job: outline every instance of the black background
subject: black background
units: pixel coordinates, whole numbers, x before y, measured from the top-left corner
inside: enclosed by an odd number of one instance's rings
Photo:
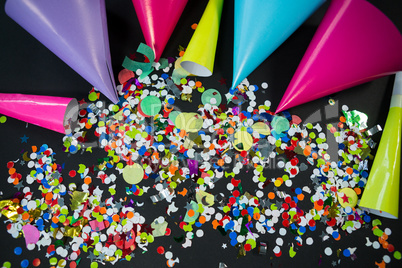
[[[341,263],[336,267],[374,267],[374,261],[381,262],[383,254],[391,256],[392,262],[386,267],[400,267],[402,262],[396,260],[384,249],[375,250],[364,245],[368,236],[372,242],[375,238],[370,228],[358,230],[349,235],[342,233],[341,241],[335,241],[331,238],[324,242],[318,236],[321,232],[323,225],[314,232],[309,232],[302,237],[310,236],[314,238],[314,245],[297,247],[297,255],[292,259],[288,257],[288,243],[294,242],[289,232],[285,239],[282,257],[276,258],[272,252],[277,235],[264,235],[260,240],[267,242],[270,247],[265,257],[251,251],[246,257],[237,259],[237,249],[230,246],[229,238],[222,236],[207,223],[202,228],[206,234],[201,238],[194,237],[192,248],[184,249],[173,240],[173,236],[179,236],[184,232],[173,224],[179,221],[176,215],[184,213],[184,201],[177,200],[177,204],[181,210],[175,214],[176,218],[168,219],[173,232],[170,237],[156,238],[154,243],[148,247],[149,252],[142,254],[138,248],[131,262],[118,262],[114,267],[166,267],[166,258],[156,253],[156,248],[161,245],[168,251],[170,246],[174,257],[179,257],[180,262],[177,267],[217,267],[220,261],[231,267],[288,267],[295,265],[302,267],[317,267],[322,256],[322,267],[330,267],[332,262],[339,260],[334,252],[329,258],[324,253],[325,247],[330,247],[334,250],[357,247],[355,260],[340,256]],[[87,97],[91,85],[82,78],[56,56],[7,16],[4,11],[4,1],[0,1],[0,93],[19,93],[73,97],[80,99]],[[103,150],[94,150],[93,154],[79,154],[70,156],[62,151],[62,139],[63,135],[9,118],[5,124],[0,124],[0,189],[3,193],[2,199],[10,198],[16,190],[7,183],[8,172],[6,166],[7,161],[20,159],[22,151],[28,151],[32,145],[40,146],[45,143],[54,149],[58,163],[65,163],[65,171],[78,168],[78,163],[96,163],[96,159],[104,156]],[[268,82],[269,86],[268,90],[258,92],[263,99],[256,103],[261,104],[265,98],[272,102],[272,111],[276,108],[329,4],[326,3],[310,18],[282,45],[248,77],[251,84],[261,85],[262,82]],[[144,40],[131,0],[106,0],[107,18],[113,69],[116,79],[124,57],[134,53],[140,42]],[[394,77],[388,76],[338,93],[332,96],[340,106],[344,105],[367,114],[369,127],[379,124],[384,126],[388,110]],[[206,88],[215,88],[226,94],[231,82],[232,73],[233,31],[233,1],[226,1],[223,10],[213,77],[200,79]],[[162,57],[178,56],[178,46],[187,46],[193,32],[190,26],[199,20],[208,1],[190,0],[183,13],[166,47]],[[31,261],[36,257],[41,259],[43,268],[49,266],[44,252],[28,251],[23,238],[13,239],[6,231],[3,217],[0,223],[0,264],[7,260],[17,267],[23,258]],[[402,1],[384,0],[370,1],[388,16],[402,32]],[[304,120],[316,112],[321,113],[324,106],[328,104],[328,98],[324,98],[290,109],[291,114],[296,114]],[[402,251],[402,233],[400,220],[389,220],[381,218],[383,224],[381,229],[388,227],[393,231],[388,241],[395,246],[396,250]],[[147,199],[143,199],[146,205],[138,210],[149,221],[165,213],[166,203],[155,206]],[[297,183],[301,186],[310,184],[309,172],[297,176]],[[17,245],[23,248],[23,256],[17,256],[12,252]],[[89,261],[83,253],[80,267],[89,267]],[[226,192],[226,183],[222,183],[214,191]],[[195,106],[180,102],[184,110],[188,109],[193,111]],[[272,170],[270,174],[263,174],[271,177],[282,174],[279,170]],[[29,137],[28,143],[21,143],[20,137],[25,135]],[[195,104],[200,97],[197,92],[193,97]],[[252,182],[247,190],[252,191],[256,187]],[[121,177],[117,179],[123,184],[121,188],[126,186]],[[219,81],[223,78],[228,82],[222,85]],[[373,138],[379,142],[380,133]],[[246,180],[247,174],[243,173],[242,181]],[[330,118],[331,123],[336,122],[337,118]],[[227,249],[222,248],[223,243],[228,245]],[[322,124],[329,123],[322,119]],[[30,190],[35,190],[33,184]],[[20,172],[24,175],[22,167]]]

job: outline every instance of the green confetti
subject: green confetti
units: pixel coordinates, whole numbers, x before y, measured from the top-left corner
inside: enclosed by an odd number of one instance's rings
[[[401,252],[397,251],[395,251],[394,254],[394,258],[398,260],[400,260],[402,256],[401,257]]]
[[[58,260],[56,259],[58,258],[54,257],[50,259],[49,260],[50,265],[56,265]]]
[[[372,225],[373,227],[379,225],[381,225],[382,224],[380,220],[379,219],[375,219],[374,221],[373,219]]]
[[[5,123],[7,119],[7,117],[5,116],[1,116],[0,119],[0,123]]]
[[[3,263],[2,267],[6,268],[10,268],[11,267],[11,263],[7,261]]]
[[[378,228],[377,228],[373,230],[373,234],[379,237],[381,237],[383,235],[383,231]]]
[[[97,100],[98,98],[97,94],[95,93],[97,92],[91,92],[88,97],[89,100],[93,102]]]
[[[153,51],[150,47],[143,43],[140,43],[139,48],[138,46],[137,52],[144,55],[145,56],[149,59],[149,62],[140,62],[134,61],[127,57],[124,60],[122,66],[127,69],[132,71],[136,71],[137,69],[141,69],[143,72],[140,77],[141,78],[145,77],[147,75],[151,72],[153,71],[152,63],[153,63],[155,59],[155,55]]]
[[[290,247],[289,251],[289,255],[292,259],[296,254],[296,252],[295,252],[293,247]]]
[[[159,69],[163,69],[169,66],[169,64],[168,59],[164,58],[160,58],[159,62],[160,66]]]

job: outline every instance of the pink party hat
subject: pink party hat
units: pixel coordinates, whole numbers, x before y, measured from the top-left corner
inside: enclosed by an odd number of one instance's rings
[[[72,129],[71,125],[77,121],[79,106],[77,100],[73,98],[47,96],[0,93],[0,113],[23,121],[49,129],[58,132],[65,134],[70,134]]]
[[[364,0],[333,0],[330,5],[324,18],[317,30],[275,113],[343,90],[381,77],[393,74],[402,69],[402,38],[401,34],[394,24],[384,14],[371,4]]]
[[[158,61],[180,17],[188,1],[188,0],[132,0],[138,18],[147,44],[150,48],[151,47],[155,54],[155,61]]]

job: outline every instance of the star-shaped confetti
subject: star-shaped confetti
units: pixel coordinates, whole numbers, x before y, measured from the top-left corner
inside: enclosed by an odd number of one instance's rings
[[[29,138],[30,137],[27,137],[24,133],[24,136],[19,138],[21,139],[21,143],[27,143],[27,142]]]
[[[349,203],[349,199],[347,195],[346,194],[342,194],[344,195],[341,197],[344,203]]]
[[[218,82],[222,85],[226,85],[226,80],[228,80],[222,77]]]

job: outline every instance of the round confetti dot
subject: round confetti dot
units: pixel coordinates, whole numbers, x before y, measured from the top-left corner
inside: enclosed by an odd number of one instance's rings
[[[52,257],[54,258],[50,258],[49,261],[50,265],[56,265],[58,260],[57,259],[56,257]]]
[[[384,254],[383,259],[385,263],[390,263],[391,261],[391,260],[390,256],[386,255],[385,256]]]
[[[21,267],[25,268],[29,266],[29,261],[26,259],[25,259],[21,261]]]
[[[92,262],[90,265],[91,268],[98,268],[98,263],[96,262]]]
[[[40,266],[41,262],[42,261],[38,258],[35,258],[32,262],[33,266],[36,267]]]
[[[202,229],[198,229],[196,232],[196,236],[199,237],[205,236],[204,235],[204,231]]]
[[[0,119],[0,123],[5,123],[7,121],[7,117],[5,116],[1,116]]]
[[[350,250],[349,249],[345,249],[343,252],[343,255],[346,257],[350,257]]]
[[[11,263],[7,261],[3,263],[2,267],[7,268],[11,268]]]
[[[165,258],[167,259],[171,259],[173,257],[173,253],[169,251],[165,253]]]
[[[384,231],[385,234],[389,236],[393,233],[392,232],[390,228],[385,228]]]
[[[313,238],[310,237],[306,239],[306,244],[308,245],[312,245],[314,241]]]
[[[285,236],[287,232],[288,231],[284,228],[280,228],[279,233],[281,236]]]
[[[402,252],[396,251],[395,251],[393,256],[394,256],[395,259],[400,260],[402,256],[401,253]]]
[[[142,180],[144,176],[144,171],[142,167],[137,163],[132,164],[134,165],[126,165],[124,169],[123,170],[123,178],[127,183],[132,184],[137,184],[142,181]]]
[[[160,254],[164,254],[165,252],[165,251],[164,247],[160,246],[157,248],[157,252]]]
[[[261,84],[261,86],[263,89],[267,89],[268,87],[268,83],[264,82]]]
[[[91,92],[88,97],[88,99],[92,102],[96,101],[98,98],[97,93],[95,92]]]
[[[246,251],[251,251],[252,247],[250,244],[246,244],[245,243],[244,248]]]
[[[380,243],[376,241],[374,241],[372,245],[374,249],[379,249],[380,247]]]
[[[22,248],[20,247],[16,247],[14,250],[14,254],[17,255],[21,255],[22,251]]]
[[[325,248],[324,252],[327,256],[331,256],[332,254],[332,249],[330,247],[326,247],[328,248]]]

